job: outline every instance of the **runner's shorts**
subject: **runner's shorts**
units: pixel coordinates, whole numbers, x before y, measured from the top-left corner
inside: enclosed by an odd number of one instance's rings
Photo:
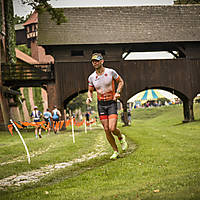
[[[100,120],[114,118],[118,119],[116,118],[118,118],[117,111],[117,102],[113,100],[109,100],[111,101],[98,101],[98,111]]]
[[[40,122],[40,119],[34,119],[34,122]]]
[[[59,118],[53,118],[53,121],[58,122],[59,120]]]

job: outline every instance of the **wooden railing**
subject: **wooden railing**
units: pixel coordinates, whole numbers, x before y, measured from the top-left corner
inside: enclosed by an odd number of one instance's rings
[[[55,76],[54,75],[54,65],[52,64],[39,64],[29,65],[17,64],[13,65],[3,64],[1,65],[2,73],[2,80],[4,85],[11,86],[16,83],[17,84],[25,84],[30,83],[27,85],[31,85],[32,83],[39,82],[48,82],[54,80]],[[36,84],[39,85],[39,84],[40,83]]]

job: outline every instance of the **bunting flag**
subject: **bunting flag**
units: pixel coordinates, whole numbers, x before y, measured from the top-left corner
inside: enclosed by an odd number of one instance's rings
[[[50,127],[50,123],[49,121],[46,127],[46,129],[49,129]]]
[[[64,121],[63,119],[60,123],[60,131],[62,129],[64,122]]]
[[[78,127],[82,126],[84,122],[84,120],[80,121],[82,122],[76,122],[75,126],[76,125]]]
[[[56,121],[56,129],[59,129],[60,121]]]
[[[30,126],[39,127],[39,126],[36,122],[32,122],[31,121]]]
[[[43,123],[42,125],[41,123],[41,127],[45,130],[46,130],[46,128]]]
[[[86,122],[87,127],[88,126],[96,122],[96,119],[92,119],[88,122]]]
[[[71,121],[72,120],[67,120],[65,123],[65,128],[66,128],[70,125]]]
[[[17,127],[18,128],[23,129],[23,127],[21,125],[16,122],[14,122]]]
[[[24,129],[22,128],[30,126],[35,127],[41,127],[45,130],[49,129],[50,128],[50,124],[48,121],[48,123],[45,127],[46,122],[45,121],[37,122],[26,122],[26,121],[24,122],[20,121],[20,124],[16,122],[13,123],[18,127],[16,128]],[[53,122],[53,127],[55,124],[56,128],[61,130],[65,122],[65,128],[66,128],[70,125],[71,125],[72,120],[66,120],[68,121],[61,120],[63,121]],[[74,119],[73,118],[73,122],[74,126],[80,127],[81,126],[85,123],[85,120],[83,120],[80,122],[79,122]],[[12,136],[13,136],[13,126],[14,125],[10,124],[8,125],[8,129]],[[88,122],[86,122],[86,125],[89,126],[97,121],[95,120],[97,119],[92,119]]]
[[[8,129],[12,136],[13,136],[13,126],[14,125],[10,124],[8,125]]]
[[[31,126],[31,123],[29,122],[24,122],[20,121],[21,124],[26,127],[27,126]]]

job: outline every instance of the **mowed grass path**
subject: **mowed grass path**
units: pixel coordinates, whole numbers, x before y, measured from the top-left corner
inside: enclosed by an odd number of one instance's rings
[[[200,199],[200,125],[200,105],[196,104],[194,107],[196,121],[189,123],[182,123],[183,117],[182,106],[173,106],[157,108],[140,109],[136,109],[133,114],[133,121],[131,126],[125,127],[120,127],[124,134],[126,134],[132,151],[115,161],[110,161],[109,157],[112,151],[106,140],[104,133],[102,129],[92,130],[87,133],[76,131],[76,143],[72,144],[72,138],[69,132],[63,132],[58,135],[45,136],[40,140],[35,139],[33,133],[22,133],[29,148],[31,155],[36,154],[31,159],[31,165],[28,164],[24,149],[18,136],[11,137],[8,133],[2,133],[0,137],[0,153],[1,163],[21,158],[22,162],[15,162],[0,167],[0,178],[2,179],[6,177],[50,165],[62,162],[66,162],[94,152],[101,147],[106,154],[84,162],[77,163],[69,167],[58,170],[51,174],[46,176],[35,184],[27,184],[18,188],[9,187],[5,190],[0,190],[0,199],[64,199],[75,200],[86,199],[90,200],[111,199],[115,200],[122,199],[138,200],[142,199],[157,200],[155,199],[177,200]]]

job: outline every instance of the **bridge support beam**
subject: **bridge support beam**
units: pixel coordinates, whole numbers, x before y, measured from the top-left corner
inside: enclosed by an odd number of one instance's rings
[[[52,110],[55,104],[59,110],[60,110],[62,115],[62,120],[64,116],[64,106],[60,100],[59,90],[60,89],[56,88],[56,85],[53,81],[52,83],[48,83],[47,87],[48,103],[48,107]]]
[[[9,124],[9,108],[7,100],[4,96],[3,92],[0,91],[0,121],[2,122],[0,122],[2,125],[3,123],[6,129],[8,122]]]
[[[53,108],[54,105],[58,106],[58,100],[57,96],[56,87],[55,83],[48,83],[47,88],[48,102],[48,106],[50,109],[54,109]]]
[[[125,126],[128,126],[128,118],[127,105],[127,101],[123,102],[122,103],[123,109],[124,123]]]
[[[184,118],[183,122],[187,122],[194,121],[194,117],[193,106],[193,101],[192,99],[188,99],[184,101],[183,102],[183,106]]]

